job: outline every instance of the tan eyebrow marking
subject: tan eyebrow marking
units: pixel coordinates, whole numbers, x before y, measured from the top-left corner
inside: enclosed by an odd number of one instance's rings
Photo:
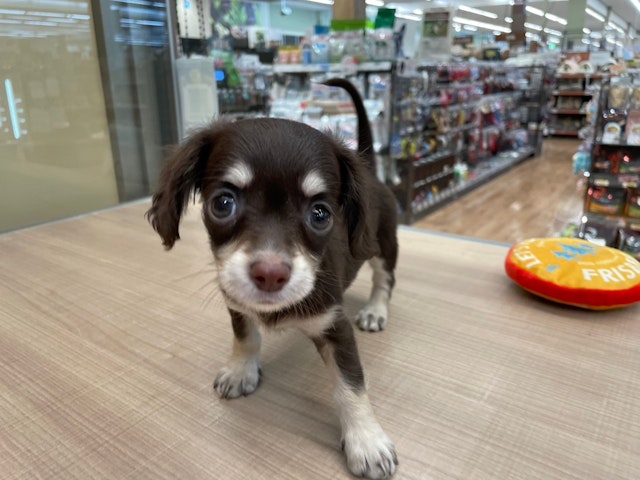
[[[240,189],[246,188],[253,180],[254,174],[250,167],[244,161],[239,161],[229,168],[222,177],[222,180],[231,184]]]
[[[311,170],[304,178],[302,182],[301,187],[303,193],[306,197],[310,198],[314,196],[327,191],[328,189],[326,182],[316,170]]]

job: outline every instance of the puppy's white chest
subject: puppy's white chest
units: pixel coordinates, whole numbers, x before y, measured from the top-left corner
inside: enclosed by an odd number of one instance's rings
[[[336,314],[336,307],[332,307],[325,312],[314,316],[304,317],[291,316],[286,318],[275,325],[275,329],[289,329],[293,328],[298,330],[310,337],[317,337],[319,336],[332,325]]]
[[[269,318],[253,312],[248,312],[240,306],[228,302],[229,307],[241,312],[256,325],[266,330],[282,330],[295,329],[312,338],[320,336],[325,331],[332,325],[336,315],[337,306],[329,308],[328,310],[320,314],[307,316],[302,316],[291,314],[274,321]]]

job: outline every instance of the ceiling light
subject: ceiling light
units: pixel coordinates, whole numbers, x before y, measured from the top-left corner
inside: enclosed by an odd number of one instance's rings
[[[40,26],[57,26],[57,24],[53,22],[41,21],[27,21],[23,22],[25,25]]]
[[[530,6],[526,6],[525,10],[530,13],[540,16],[544,16],[544,11],[541,10]]]
[[[4,9],[0,9],[0,14],[17,15],[23,15],[27,12],[24,10]]]
[[[513,18],[511,17],[505,17],[504,21],[507,23],[513,23]]]
[[[379,7],[383,7],[384,5],[384,1],[380,0],[366,0],[365,4],[372,6]]]
[[[472,31],[474,32],[478,30],[478,27],[469,25],[465,25],[463,28],[468,31]]]
[[[459,17],[454,17],[451,21],[466,25],[471,25],[490,30],[496,30],[505,33],[511,33],[511,29],[503,26],[478,21]]]
[[[591,33],[591,30],[590,29],[585,27],[584,29],[583,27],[583,33],[587,34],[587,35]]]
[[[563,33],[557,30],[551,29],[546,27],[542,30],[546,33],[550,35],[558,36],[562,36],[563,34]]]
[[[589,8],[586,8],[585,12],[589,15],[598,20],[602,22],[606,21],[605,20],[605,17],[599,13]]]
[[[543,29],[543,27],[539,25],[530,23],[529,22],[525,22],[524,24],[525,28],[527,28],[538,31],[542,31]]]
[[[631,2],[635,8],[639,11],[640,11],[640,1],[638,0],[631,0]]]
[[[620,27],[612,22],[609,22],[608,25],[609,26],[618,31],[619,33],[624,34],[624,30]]]
[[[567,20],[561,17],[548,13],[546,13],[545,16],[546,19],[553,21],[562,25],[565,26],[568,24]]]
[[[460,10],[478,15],[493,19],[497,19],[498,15],[494,13],[470,7],[463,5],[461,5],[457,8]]]

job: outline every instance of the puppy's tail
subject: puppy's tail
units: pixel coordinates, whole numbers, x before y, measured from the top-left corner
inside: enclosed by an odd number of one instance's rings
[[[356,87],[348,80],[341,78],[332,78],[322,83],[328,86],[343,88],[350,95],[356,111],[358,126],[358,152],[367,162],[371,169],[375,169],[375,156],[373,146],[373,139],[369,121],[366,110],[364,106],[363,101]]]

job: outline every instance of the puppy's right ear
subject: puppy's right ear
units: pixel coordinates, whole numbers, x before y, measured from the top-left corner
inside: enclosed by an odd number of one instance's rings
[[[152,199],[152,206],[146,213],[146,217],[154,229],[160,236],[166,249],[170,250],[179,238],[179,225],[181,217],[187,206],[191,193],[196,193],[201,190],[205,167],[210,156],[217,135],[215,127],[209,127],[195,133],[177,148],[169,157],[161,173],[158,187]]]

